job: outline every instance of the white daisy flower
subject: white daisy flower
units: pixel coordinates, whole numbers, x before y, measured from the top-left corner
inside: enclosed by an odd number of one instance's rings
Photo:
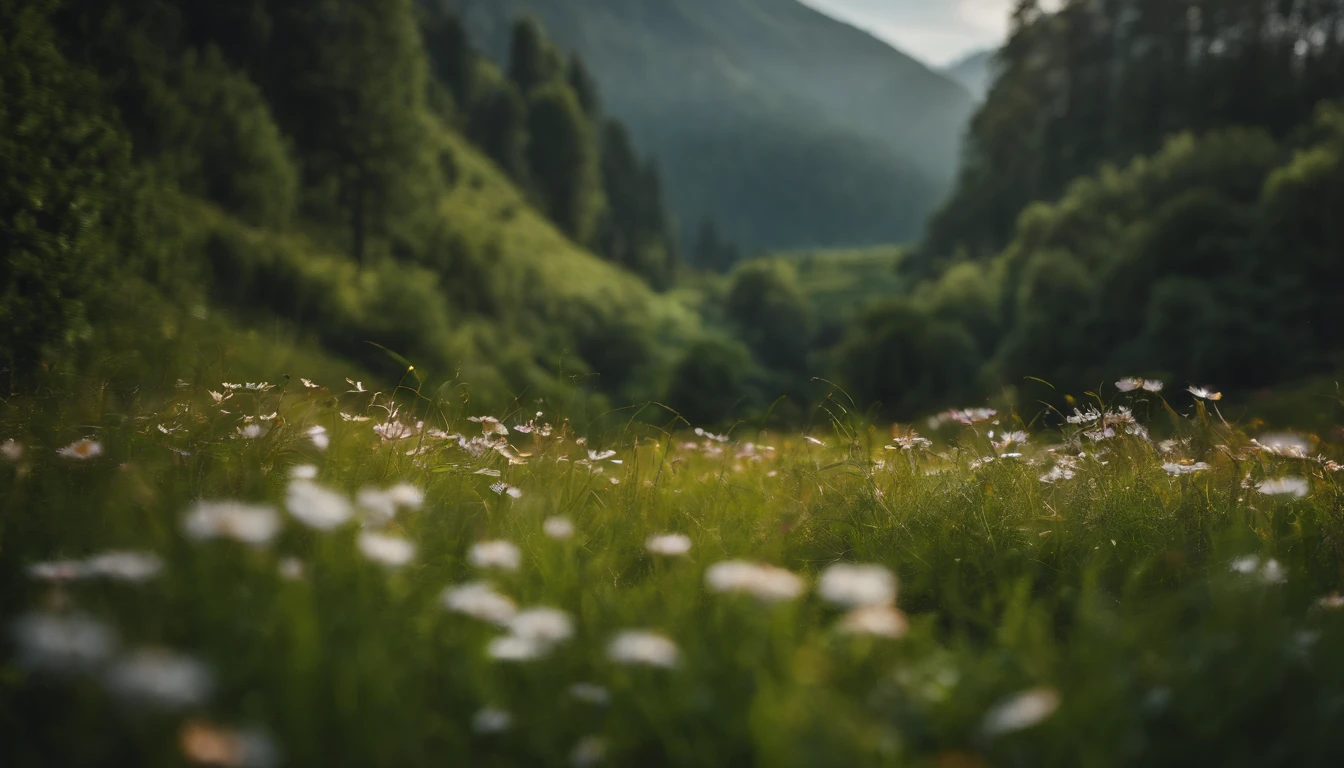
[[[711,592],[749,594],[766,603],[780,602],[796,599],[805,591],[806,585],[802,578],[787,570],[767,564],[742,561],[723,561],[708,568],[705,575],[706,583]]]
[[[692,547],[692,541],[687,535],[672,533],[652,536],[646,542],[646,549],[653,554],[670,557],[684,555],[688,553]]]
[[[1223,397],[1222,393],[1209,388],[1191,386],[1186,390],[1196,398],[1211,401],[1220,401]]]
[[[573,619],[567,613],[558,609],[547,607],[536,607],[522,610],[509,619],[506,626],[513,635],[551,645],[561,643],[571,638],[574,633]]]
[[[1284,477],[1266,480],[1258,484],[1257,489],[1261,494],[1276,496],[1286,495],[1298,498],[1306,496],[1309,491],[1308,481],[1300,477]]]
[[[184,519],[184,530],[189,538],[200,540],[227,538],[255,546],[263,546],[270,543],[280,530],[280,520],[274,509],[268,506],[229,501],[199,501],[191,508]]]
[[[473,716],[472,725],[473,730],[481,734],[496,734],[508,731],[512,725],[513,719],[509,712],[495,708],[486,708],[480,710]]]
[[[643,630],[626,630],[619,633],[612,639],[607,648],[607,656],[611,661],[622,664],[675,668],[679,662],[679,650],[674,642],[660,633]]]
[[[58,615],[48,614],[30,614],[19,618],[12,624],[12,635],[17,647],[17,664],[23,668],[63,673],[89,671],[96,668],[109,658],[116,650],[117,640],[115,631],[107,625],[81,614]]]
[[[837,563],[828,567],[823,573],[818,583],[818,592],[824,600],[844,607],[855,608],[865,606],[894,604],[897,592],[897,582],[893,573],[885,566]]]
[[[839,631],[845,634],[865,635],[893,639],[903,637],[908,629],[908,623],[904,614],[890,604],[872,604],[856,608],[845,614],[838,625]]]
[[[999,735],[1026,729],[1041,723],[1055,713],[1060,704],[1060,697],[1057,691],[1051,688],[1038,688],[1016,694],[998,704],[987,713],[982,728],[987,735]]]
[[[317,384],[310,380],[306,378],[300,377],[300,381],[305,388],[312,389],[320,388],[321,385]]]
[[[265,433],[261,424],[257,423],[252,423],[237,429],[237,434],[240,438],[247,439],[256,439],[260,437]]]
[[[507,436],[509,432],[508,428],[495,418],[487,416],[481,417],[469,417],[469,421],[480,424],[483,435]]]
[[[495,540],[475,543],[469,550],[469,562],[474,566],[480,568],[497,568],[510,571],[515,571],[519,568],[521,560],[521,553],[518,547],[510,541],[504,540]]]
[[[355,498],[356,504],[363,514],[365,525],[382,526],[392,521],[396,514],[398,508],[395,500],[390,494],[383,490],[366,486],[358,491]]]
[[[389,498],[396,507],[417,510],[422,507],[424,500],[424,492],[410,483],[401,482],[388,489],[386,493]]]
[[[110,669],[106,679],[108,687],[116,694],[134,703],[150,705],[169,710],[185,709],[204,703],[213,687],[211,672],[200,662],[192,658],[161,649],[148,649],[138,651],[120,660]]]
[[[587,453],[590,462],[598,462],[613,458],[618,453],[614,450],[605,450],[600,452],[589,450]]]
[[[348,522],[353,515],[353,509],[348,499],[344,495],[328,489],[306,479],[300,479],[292,482],[288,487],[286,499],[286,506],[291,515],[308,527],[324,531],[331,530]]]
[[[163,561],[158,556],[149,553],[129,551],[111,551],[91,557],[84,562],[88,575],[98,576],[136,583],[144,582],[158,575],[164,567]]]
[[[348,422],[366,422],[372,420],[367,416],[349,414],[344,412],[340,412],[340,415],[343,421]]]
[[[575,526],[569,518],[561,516],[553,516],[547,518],[543,523],[543,531],[548,537],[559,540],[565,540],[571,538],[575,532]]]
[[[1306,458],[1310,450],[1310,443],[1303,437],[1290,433],[1267,434],[1251,441],[1263,451],[1270,454],[1292,458]]]
[[[90,438],[83,438],[59,450],[58,454],[65,458],[76,460],[87,460],[95,458],[101,455],[103,451],[101,443]]]
[[[11,462],[17,462],[21,460],[24,454],[24,446],[13,439],[6,439],[0,446],[0,454],[7,460]]]
[[[569,696],[580,702],[598,706],[605,705],[610,702],[610,693],[605,687],[587,682],[577,682],[568,687]]]
[[[510,634],[494,638],[487,644],[487,654],[490,658],[498,661],[517,662],[533,661],[545,657],[551,649],[551,645],[539,640]]]
[[[291,467],[289,474],[290,478],[297,480],[315,480],[318,474],[318,468],[313,465],[298,465]]]
[[[362,531],[357,538],[357,545],[362,554],[371,561],[390,567],[399,567],[409,563],[414,556],[416,550],[414,544],[401,537],[382,534],[371,531]]]
[[[440,601],[448,610],[502,626],[507,624],[517,613],[517,607],[512,600],[496,591],[492,585],[484,582],[471,582],[445,589]]]
[[[325,451],[329,447],[330,439],[326,429],[321,426],[313,426],[306,433],[316,449],[320,451]]]

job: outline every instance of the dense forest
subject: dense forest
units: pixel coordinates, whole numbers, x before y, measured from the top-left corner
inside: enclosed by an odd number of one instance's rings
[[[390,350],[445,378],[456,373],[481,385],[485,399],[554,386],[561,376],[598,374],[593,388],[600,394],[658,394],[658,377],[645,377],[694,325],[694,319],[654,293],[672,284],[678,254],[656,164],[636,152],[626,126],[604,113],[598,88],[578,54],[557,49],[534,20],[516,21],[509,64],[503,71],[477,55],[457,20],[402,0],[378,4],[333,0],[205,4],[172,0],[26,0],[2,5],[0,148],[6,168],[0,200],[5,367],[13,389],[31,388],[52,371],[85,370],[108,351],[135,348],[145,332],[211,303],[255,323],[283,320],[356,364],[379,365]]]
[[[252,329],[286,327],[352,366],[469,382],[473,397],[498,404],[579,391],[597,406],[657,400],[704,424],[765,415],[796,420],[834,385],[898,418],[1024,388],[1045,399],[1135,374],[1241,389],[1340,370],[1336,296],[1344,274],[1344,2],[1320,0],[1076,0],[1049,14],[1030,0],[1016,4],[1011,36],[991,65],[998,76],[967,127],[960,180],[917,244],[892,258],[751,258],[762,244],[846,240],[803,216],[838,208],[899,223],[916,208],[903,197],[929,170],[906,168],[888,179],[853,174],[849,163],[773,132],[721,133],[703,153],[672,154],[660,139],[765,118],[731,72],[772,72],[773,87],[826,91],[849,66],[890,73],[851,97],[901,96],[865,117],[872,125],[924,87],[937,126],[970,98],[940,77],[862,44],[836,70],[807,77],[780,64],[819,16],[781,2],[634,4],[588,3],[574,17],[538,3],[539,16],[504,14],[528,5],[300,0],[204,4],[175,0],[26,0],[0,5],[0,153],[9,171],[0,182],[0,348],[12,392],[36,389],[54,372],[171,376],[150,340],[192,345],[183,326],[217,311]],[[622,75],[609,36],[638,28],[642,39],[676,22],[691,39],[733,52],[731,68],[685,71],[687,91],[631,88],[654,66],[687,61],[666,46]],[[829,135],[825,145],[865,153],[873,132]],[[747,42],[746,20],[779,9],[771,35]],[[729,176],[761,182],[794,204],[726,183]],[[665,122],[640,104],[688,110]],[[891,142],[934,129],[909,124]],[[753,156],[779,175],[752,176]],[[840,47],[869,37],[820,37]],[[854,123],[853,103],[829,108]],[[698,167],[715,173],[679,187]],[[686,207],[689,188],[710,190]],[[759,236],[772,221],[781,238]]]

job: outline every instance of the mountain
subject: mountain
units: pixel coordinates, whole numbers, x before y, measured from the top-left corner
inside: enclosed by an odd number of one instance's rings
[[[608,111],[628,123],[641,149],[652,153],[661,164],[671,206],[685,235],[705,219],[714,219],[729,238],[750,249],[856,245],[905,240],[917,236],[924,218],[949,190],[957,167],[961,134],[975,104],[964,88],[877,39],[793,0],[442,0],[462,16],[473,38],[495,62],[507,63],[512,21],[533,13],[562,47],[580,52],[599,81]]]
[[[983,101],[991,86],[995,52],[991,50],[984,50],[969,54],[941,70],[944,75],[965,87],[977,101]]]

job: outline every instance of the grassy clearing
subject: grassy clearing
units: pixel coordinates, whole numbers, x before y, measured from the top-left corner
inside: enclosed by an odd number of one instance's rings
[[[723,437],[643,424],[590,435],[550,404],[493,421],[467,421],[462,399],[398,391],[398,402],[320,377],[311,389],[297,378],[262,392],[187,383],[160,397],[112,400],[87,390],[41,404],[11,400],[0,416],[6,458],[0,465],[0,613],[7,627],[0,678],[0,740],[8,765],[180,765],[184,759],[228,765],[1189,765],[1338,765],[1344,742],[1336,724],[1344,698],[1344,612],[1338,611],[1344,522],[1336,449],[1310,438],[1252,440],[1186,393],[1117,395],[1106,415],[1026,437],[1016,415],[961,414],[929,430],[933,445],[861,424],[831,402],[832,430],[805,437],[738,429]],[[877,572],[830,571],[835,563],[876,564],[900,577],[894,607]],[[663,640],[612,642],[630,629],[656,631]],[[788,572],[714,567],[733,560],[768,564]],[[461,593],[445,608],[445,588],[487,582]],[[511,619],[516,608],[559,608]]]

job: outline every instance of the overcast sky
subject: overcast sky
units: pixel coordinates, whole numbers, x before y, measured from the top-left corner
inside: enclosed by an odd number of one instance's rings
[[[805,3],[867,31],[891,43],[903,51],[933,65],[947,64],[974,50],[996,47],[1005,37],[1013,0],[801,0]]]

